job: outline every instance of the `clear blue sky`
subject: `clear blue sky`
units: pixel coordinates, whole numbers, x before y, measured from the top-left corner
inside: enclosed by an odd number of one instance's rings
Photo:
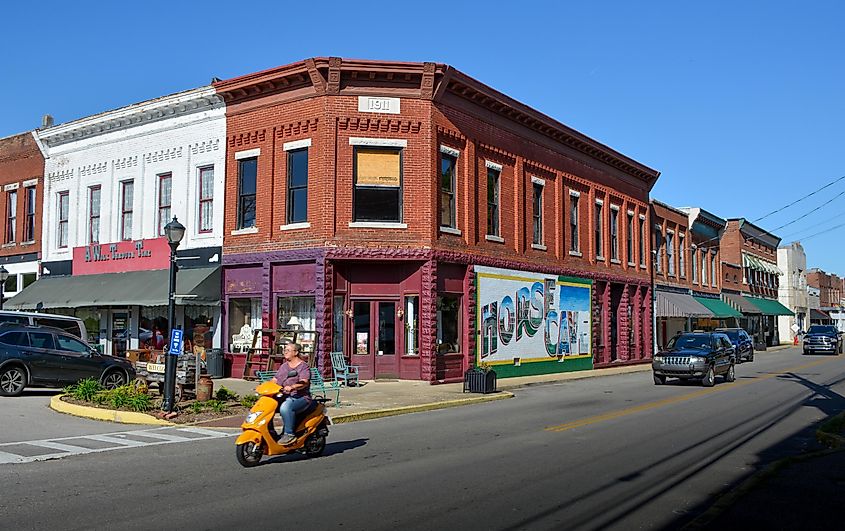
[[[15,2],[4,6],[0,32],[0,97],[3,103],[0,137],[39,126],[41,114],[52,113],[57,123],[208,83],[214,77],[227,78],[315,56],[445,62],[663,173],[652,196],[675,206],[700,206],[722,216],[754,219],[845,174],[845,75],[842,34],[845,7],[839,2],[572,2],[501,2],[477,3],[488,7],[478,12],[469,2],[219,2]],[[809,265],[845,275],[844,227],[805,241]],[[777,232],[787,243],[835,225],[845,209],[845,195],[816,213]],[[845,179],[824,192],[759,223],[773,230],[845,190]]]

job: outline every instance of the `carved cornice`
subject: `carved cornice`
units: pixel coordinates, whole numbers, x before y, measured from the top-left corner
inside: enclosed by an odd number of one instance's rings
[[[76,141],[138,126],[215,109],[223,109],[223,103],[211,87],[203,87],[143,102],[52,127],[35,131],[38,140],[50,148]]]
[[[338,119],[338,129],[363,132],[372,132],[419,133],[422,125],[421,121],[415,121],[391,118],[372,118],[342,117]]]

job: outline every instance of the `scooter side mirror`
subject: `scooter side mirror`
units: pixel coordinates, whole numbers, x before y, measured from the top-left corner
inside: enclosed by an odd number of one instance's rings
[[[287,375],[288,378],[292,378],[298,376],[298,371],[294,370],[290,370]]]

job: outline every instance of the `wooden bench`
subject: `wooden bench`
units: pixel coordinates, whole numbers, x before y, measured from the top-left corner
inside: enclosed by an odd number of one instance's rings
[[[359,366],[353,365],[348,365],[342,351],[331,352],[332,366],[335,380],[343,383],[348,386],[353,385],[358,385],[359,370]]]
[[[274,377],[276,371],[260,371],[260,370],[255,372],[255,376],[258,378],[261,383],[269,381]]]
[[[335,397],[334,401],[336,406],[340,408],[341,404],[339,398],[341,383],[335,380],[331,380],[327,381],[323,379],[317,368],[310,368],[310,390],[313,395],[322,395],[323,398],[328,398],[327,393],[335,392]]]

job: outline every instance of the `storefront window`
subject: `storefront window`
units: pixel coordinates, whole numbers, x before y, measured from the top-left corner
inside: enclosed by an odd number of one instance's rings
[[[404,305],[405,341],[405,355],[412,356],[419,355],[419,295],[405,296]]]
[[[437,297],[437,353],[440,354],[460,352],[460,321],[461,295],[455,294],[445,294]]]
[[[168,306],[142,306],[138,331],[138,337],[140,348],[159,350],[163,349],[168,342],[168,335],[170,330],[167,317],[168,313]],[[115,332],[113,329],[113,336]]]
[[[89,343],[93,345],[99,345],[101,339],[106,339],[100,335],[101,329],[101,315],[99,310],[90,308],[80,308],[75,311],[75,316],[82,320],[87,331]]]
[[[184,328],[185,332],[184,349],[187,352],[193,352],[204,356],[204,351],[212,347],[214,308],[209,306],[194,306],[190,305],[184,307]]]
[[[315,331],[315,300],[313,296],[306,296],[304,297],[280,297],[278,300],[278,312],[277,312],[279,328],[286,328],[311,331]]]
[[[261,298],[233,298],[229,300],[228,317],[228,331],[227,338],[229,342],[229,352],[245,352],[247,348],[251,345],[253,337],[253,331],[261,328],[262,323],[261,302]]]

